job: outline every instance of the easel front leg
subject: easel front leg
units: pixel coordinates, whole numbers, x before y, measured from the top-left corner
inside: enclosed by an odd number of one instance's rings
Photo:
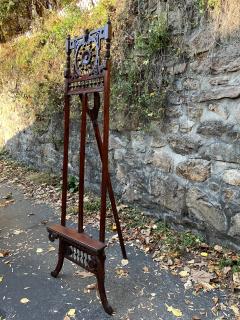
[[[63,240],[59,239],[59,245],[58,260],[57,265],[54,271],[51,272],[51,275],[55,278],[57,277],[62,268],[64,260],[64,254],[65,246]]]
[[[105,279],[105,255],[103,254],[104,255],[100,255],[97,259],[97,271],[96,275],[97,279],[98,289],[100,297],[104,310],[110,315],[112,315],[114,311],[112,307],[110,305],[107,299],[105,288],[105,283],[104,285]]]

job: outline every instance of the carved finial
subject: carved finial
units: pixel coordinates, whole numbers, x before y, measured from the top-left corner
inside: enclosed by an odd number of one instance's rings
[[[70,54],[70,43],[71,37],[68,33],[66,41],[66,50],[67,54]]]
[[[90,33],[89,29],[86,29],[85,32],[85,36],[84,34],[85,38],[85,42],[87,42],[89,37],[89,33]]]

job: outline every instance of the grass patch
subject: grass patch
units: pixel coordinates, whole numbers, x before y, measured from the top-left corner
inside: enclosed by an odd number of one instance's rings
[[[25,176],[28,181],[32,181],[34,184],[43,185],[41,184],[56,186],[60,185],[60,178],[55,175],[49,173],[41,172],[31,172]]]

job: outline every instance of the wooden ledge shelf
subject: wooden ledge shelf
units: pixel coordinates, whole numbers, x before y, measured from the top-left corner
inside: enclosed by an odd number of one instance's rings
[[[75,230],[71,228],[65,227],[61,225],[56,224],[48,227],[47,226],[48,233],[49,231],[50,236],[53,236],[52,240],[53,240],[59,237],[59,238],[63,238],[67,240],[69,240],[69,242],[74,243],[94,252],[97,254],[102,251],[103,251],[106,246],[106,244],[97,240],[91,238],[91,237],[84,233],[79,233]]]

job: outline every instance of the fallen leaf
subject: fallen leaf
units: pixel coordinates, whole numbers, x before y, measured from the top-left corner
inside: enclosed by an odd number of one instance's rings
[[[9,255],[9,252],[4,250],[2,251],[0,251],[0,258],[1,258],[5,257]]]
[[[6,207],[7,205],[15,202],[14,199],[10,199],[12,200],[1,200],[0,203],[0,207]]]
[[[37,248],[36,253],[42,253],[43,251],[43,249],[41,248]]]
[[[84,293],[90,293],[90,291],[96,289],[97,288],[97,284],[95,283],[88,285],[84,288]]]
[[[24,232],[25,231],[17,229],[13,231],[14,236],[15,235],[18,235]]]
[[[27,298],[22,298],[20,301],[20,303],[25,304],[26,304],[31,301]]]
[[[217,297],[213,297],[212,299],[215,305],[219,302],[219,298]]]
[[[179,273],[180,277],[185,277],[189,276],[189,272],[185,270],[184,270],[180,272]]]
[[[76,315],[76,309],[70,308],[72,309],[69,309],[68,313],[67,311],[67,317],[68,315],[71,319],[71,317],[75,317]]]
[[[144,273],[149,273],[149,268],[145,266],[143,268]]]
[[[88,284],[86,288],[90,290],[96,289],[97,285],[96,283],[93,283],[89,285]]]
[[[204,289],[207,291],[210,291],[214,289],[214,285],[213,287],[211,284],[204,282],[200,282],[202,283],[199,283],[202,287]]]
[[[214,248],[214,250],[220,253],[224,250],[223,249],[220,245],[215,245]]]
[[[240,272],[237,272],[233,273],[233,283],[235,288],[240,288]]]
[[[184,282],[184,286],[185,290],[188,290],[192,288],[192,283],[190,279],[189,278],[185,284]]]
[[[223,268],[223,272],[226,276],[231,270],[231,267],[229,266]]]
[[[82,278],[86,278],[91,277],[94,275],[92,273],[85,271],[78,271],[74,273],[76,274],[74,275],[77,275],[81,277]]]
[[[166,304],[165,304],[167,308],[167,311],[172,313],[174,316],[178,317],[182,317],[182,313],[180,309],[177,309],[171,306],[169,306]]]
[[[128,260],[126,259],[122,259],[121,262],[122,266],[124,266],[128,265]]]
[[[201,256],[203,257],[207,257],[208,255],[208,253],[206,252],[201,252]]]
[[[128,271],[121,268],[117,268],[116,271],[117,275],[121,278],[121,277],[125,277],[128,276]]]
[[[186,263],[190,264],[194,264],[195,260],[193,259],[191,260],[190,260]]]
[[[0,283],[3,282],[3,276],[0,276]]]
[[[48,248],[48,252],[55,251],[56,250],[55,247],[52,246]]]
[[[113,225],[112,223],[112,231],[116,231],[117,229],[115,222]]]
[[[202,319],[198,316],[194,316],[193,315],[192,320],[200,320]]]
[[[191,274],[190,279],[194,281],[196,283],[209,283],[212,278],[213,278],[212,274],[207,272],[203,270],[191,270]]]
[[[230,307],[236,316],[239,316],[240,315],[240,311],[237,305],[234,305],[230,306]]]

